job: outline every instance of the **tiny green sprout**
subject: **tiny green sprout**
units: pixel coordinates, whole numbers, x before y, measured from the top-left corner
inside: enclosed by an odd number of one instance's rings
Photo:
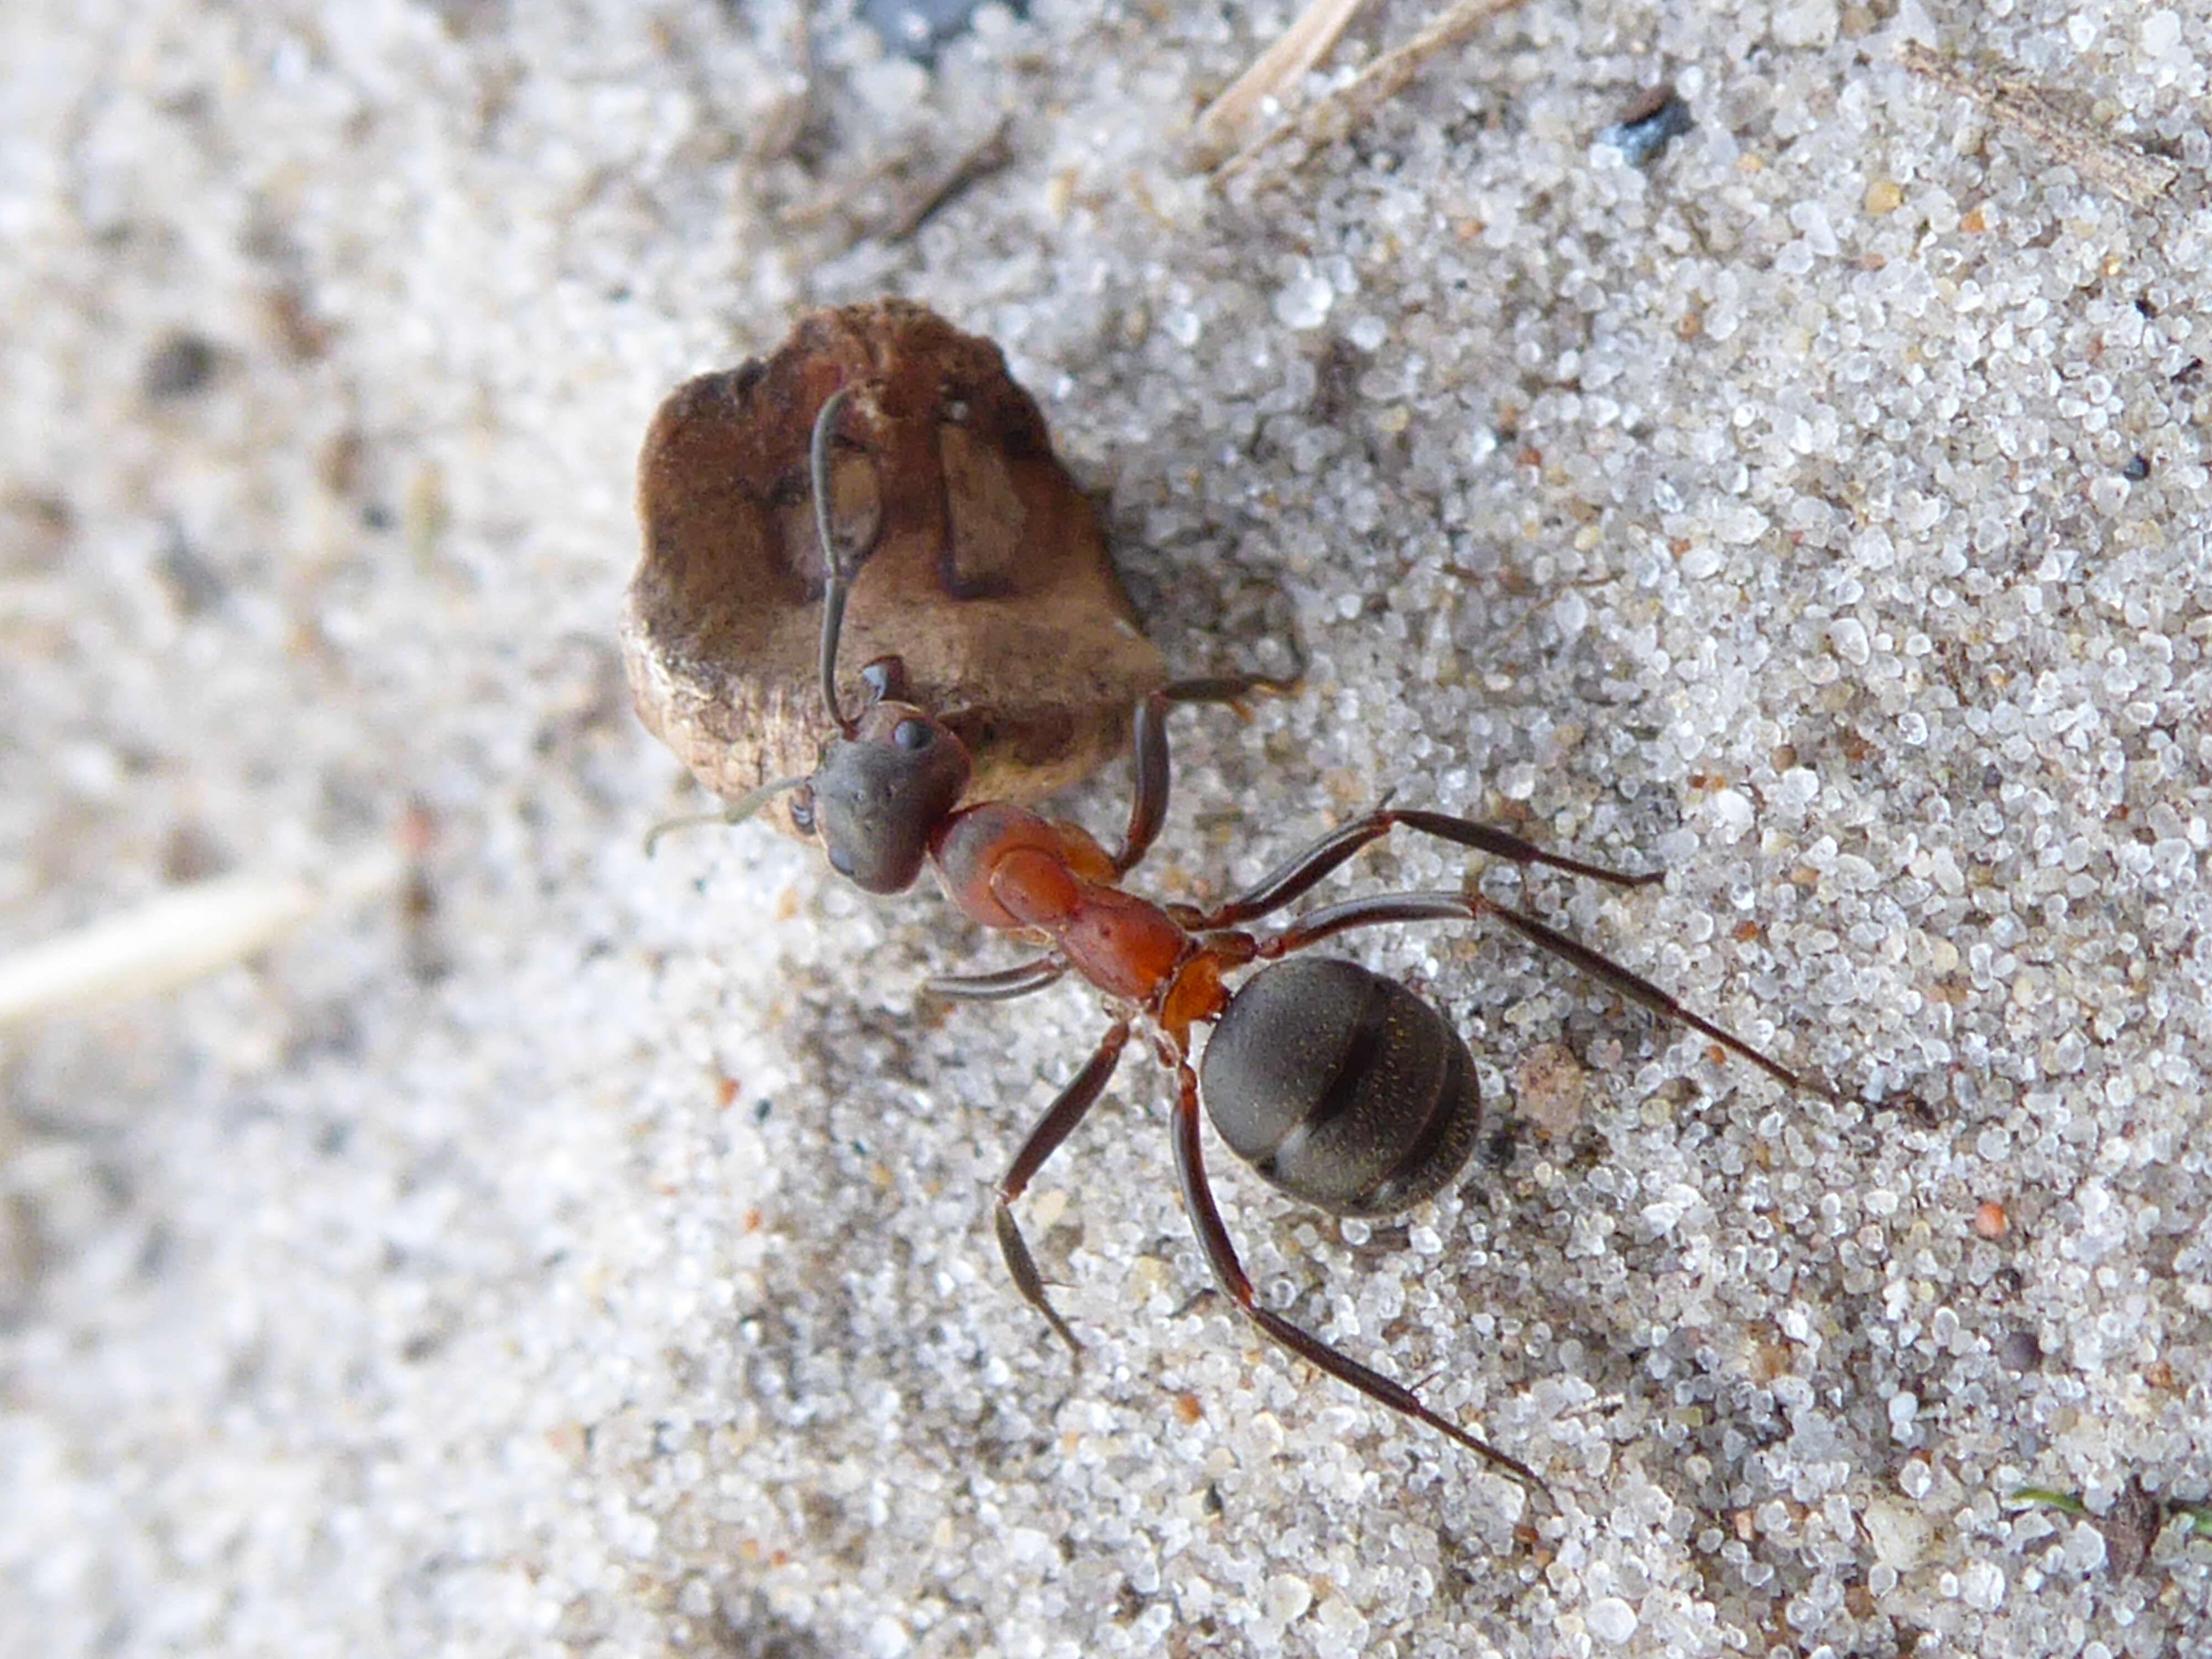
[[[2052,1488],[2022,1486],[2006,1494],[2007,1502],[2051,1508],[2070,1516],[2087,1516],[2089,1513],[2084,1502],[2077,1496]],[[2190,1538],[2212,1540],[2212,1503],[2166,1502],[2166,1513],[2185,1518]]]
[[[2069,1515],[2079,1516],[2088,1513],[2086,1504],[2079,1497],[2053,1488],[2023,1486],[2007,1493],[2007,1501],[2015,1503],[2054,1508]]]

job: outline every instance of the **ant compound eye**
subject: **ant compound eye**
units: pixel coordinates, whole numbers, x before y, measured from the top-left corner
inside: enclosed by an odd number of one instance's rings
[[[901,748],[912,752],[927,748],[933,739],[933,734],[928,724],[921,720],[909,718],[900,721],[894,729],[892,735],[894,742]]]
[[[849,852],[842,847],[832,846],[826,850],[827,860],[836,872],[849,879],[854,878],[855,866]]]

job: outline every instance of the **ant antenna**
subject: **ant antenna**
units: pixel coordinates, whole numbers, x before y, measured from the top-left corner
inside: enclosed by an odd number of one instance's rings
[[[778,794],[797,788],[811,781],[811,775],[796,775],[766,782],[726,806],[723,812],[716,816],[726,824],[735,825],[746,821]]]
[[[817,532],[826,569],[819,670],[823,701],[830,720],[847,741],[854,738],[858,725],[840,708],[835,678],[836,659],[851,573],[846,568],[831,520],[830,463],[834,423],[851,394],[851,386],[841,386],[824,401],[813,424],[809,446],[809,471]]]
[[[809,775],[796,775],[766,782],[719,811],[679,816],[658,822],[645,836],[642,850],[648,858],[653,857],[662,837],[670,832],[714,824],[737,825],[747,821],[777,795],[811,781]]]
[[[826,571],[818,674],[825,710],[842,738],[849,743],[857,737],[858,722],[842,711],[838,700],[835,672],[842,617],[853,576],[866,556],[848,561],[839,544],[831,514],[830,465],[835,423],[853,393],[852,386],[840,386],[822,404],[810,435],[808,465],[815,524]],[[660,836],[668,831],[719,822],[732,825],[746,821],[779,794],[811,782],[811,775],[797,775],[767,781],[719,811],[678,817],[657,824],[646,836],[645,851],[650,857]]]

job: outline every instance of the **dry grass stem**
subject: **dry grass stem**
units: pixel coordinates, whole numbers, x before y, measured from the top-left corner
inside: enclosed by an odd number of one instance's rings
[[[1312,0],[1287,30],[1201,113],[1195,128],[1200,153],[1212,161],[1229,155],[1248,137],[1266,100],[1283,97],[1329,50],[1366,0]]]
[[[1377,58],[1349,83],[1325,95],[1304,112],[1273,129],[1223,164],[1214,176],[1222,185],[1254,168],[1264,159],[1277,166],[1276,152],[1294,143],[1298,151],[1280,160],[1279,165],[1293,168],[1323,147],[1339,141],[1370,118],[1382,105],[1399,94],[1429,60],[1466,40],[1484,21],[1519,4],[1521,0],[1459,0],[1449,10],[1402,46]]]
[[[1905,45],[1899,58],[1908,70],[1980,105],[1996,124],[2013,131],[2076,171],[2085,182],[2116,196],[2139,209],[2151,209],[2178,179],[2179,169],[2174,162],[2112,137],[2075,111],[2073,98],[2002,70],[1944,56],[1918,41]]]

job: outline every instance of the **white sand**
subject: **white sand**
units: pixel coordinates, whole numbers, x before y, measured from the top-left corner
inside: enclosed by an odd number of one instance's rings
[[[1221,200],[1187,170],[1174,135],[1285,20],[1283,9],[1045,6],[1026,24],[993,13],[931,80],[852,31],[817,40],[814,105],[780,7],[14,3],[0,27],[0,945],[13,952],[218,871],[324,881],[427,817],[429,916],[385,890],[169,996],[51,1018],[0,1036],[0,1653],[56,1654],[1427,1655],[2186,1655],[2212,1645],[2212,1548],[2169,1522],[2134,1576],[2094,1525],[2135,1481],[2160,1500],[2212,1498],[2210,547],[2212,263],[2203,2],[1864,10],[1810,0],[1723,8],[1531,0],[1307,170]],[[1541,878],[1528,902],[1852,1097],[1791,1097],[1507,942],[1434,927],[1371,942],[1468,1033],[1492,1100],[1554,1122],[1398,1225],[1347,1229],[1225,1171],[1223,1196],[1262,1292],[1544,1471],[1559,1513],[1249,1337],[1214,1299],[1175,1200],[1156,1075],[1134,1065],[1024,1211],[1089,1354],[1077,1375],[1009,1288],[983,1220],[985,1186],[1103,1018],[1073,987],[1002,1011],[915,1009],[924,974],[1012,959],[952,928],[934,896],[867,902],[761,830],[697,832],[643,860],[644,828],[694,799],[623,706],[611,629],[634,551],[630,460],[663,390],[774,343],[798,307],[904,292],[1003,342],[1079,473],[1110,489],[1131,584],[1183,672],[1306,645],[1310,686],[1255,716],[1178,715],[1178,794],[1152,890],[1217,894],[1387,790],[1671,879],[1627,896]],[[1994,55],[2180,164],[2172,191],[2141,209],[1896,62],[1906,38]],[[1014,159],[899,246],[868,234],[1006,109]],[[1644,88],[1674,81],[1698,124],[1642,171],[1596,137]],[[1452,884],[1463,860],[1408,842],[1364,861],[1370,884]],[[1352,64],[1424,21],[1403,4],[1356,28]],[[1106,775],[1074,806],[1110,828],[1127,782]],[[2078,1495],[2090,1518],[2007,1501],[2024,1484]]]

